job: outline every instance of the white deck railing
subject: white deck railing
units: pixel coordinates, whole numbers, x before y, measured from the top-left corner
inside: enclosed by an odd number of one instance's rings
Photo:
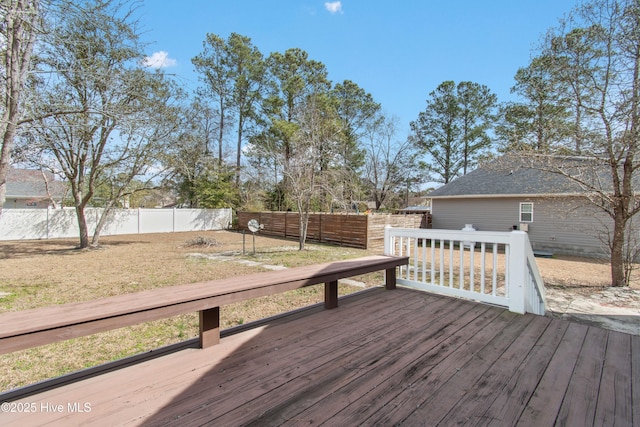
[[[544,285],[538,270],[531,246],[527,235],[524,231],[495,232],[399,228],[386,227],[385,232],[385,255],[410,256],[409,266],[400,268],[397,283],[403,285],[443,294],[470,299],[501,306],[518,313],[526,312],[543,315],[545,311]]]

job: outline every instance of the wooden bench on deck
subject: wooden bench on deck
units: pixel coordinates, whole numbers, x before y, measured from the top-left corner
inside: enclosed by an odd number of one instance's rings
[[[161,288],[104,298],[95,300],[0,314],[0,354],[8,353],[51,343],[187,313],[200,312],[200,346],[204,348],[220,343],[220,307],[227,304],[317,284],[325,283],[325,309],[338,307],[338,280],[381,270],[386,270],[385,285],[387,289],[394,289],[396,284],[396,267],[408,264],[408,257],[371,256],[361,258],[260,273],[191,284]]]

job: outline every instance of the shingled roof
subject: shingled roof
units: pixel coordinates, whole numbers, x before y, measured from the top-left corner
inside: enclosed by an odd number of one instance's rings
[[[559,173],[553,171],[561,171],[583,179],[585,183],[599,183],[612,181],[601,161],[596,163],[600,166],[594,166],[594,159],[580,158],[518,158],[505,156],[495,160],[431,192],[428,196],[432,198],[465,197],[476,196],[480,197],[497,196],[501,197],[512,196],[532,196],[573,195],[584,194],[589,185],[581,185],[577,182]]]
[[[46,199],[50,197],[47,191],[47,182],[49,187],[49,192],[53,198],[57,199],[63,197],[65,190],[65,186],[61,181],[57,181],[52,173],[45,171],[25,169],[19,169],[11,168],[8,173],[7,178],[6,199],[14,198],[23,199]]]

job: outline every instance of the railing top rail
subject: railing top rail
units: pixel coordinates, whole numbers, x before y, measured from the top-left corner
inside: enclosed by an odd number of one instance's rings
[[[544,286],[544,281],[538,268],[533,251],[530,244],[525,245],[525,249],[529,271],[532,276],[539,297],[543,305],[546,306],[546,294]],[[542,312],[537,314],[543,314]],[[527,239],[528,242],[528,236]]]
[[[434,239],[461,241],[472,241],[478,243],[492,243],[507,244],[511,242],[511,237],[513,232],[483,231],[442,230],[438,229],[394,228],[388,228],[391,236]]]

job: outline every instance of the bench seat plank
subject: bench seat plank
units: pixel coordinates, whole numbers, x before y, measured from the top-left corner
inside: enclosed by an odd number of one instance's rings
[[[154,289],[135,293],[103,298],[95,300],[0,314],[0,354],[6,353],[117,328],[187,313],[213,309],[227,304],[316,284],[336,282],[340,279],[387,269],[387,278],[396,276],[388,272],[408,263],[408,257],[372,256],[361,258],[247,275],[185,285]]]

